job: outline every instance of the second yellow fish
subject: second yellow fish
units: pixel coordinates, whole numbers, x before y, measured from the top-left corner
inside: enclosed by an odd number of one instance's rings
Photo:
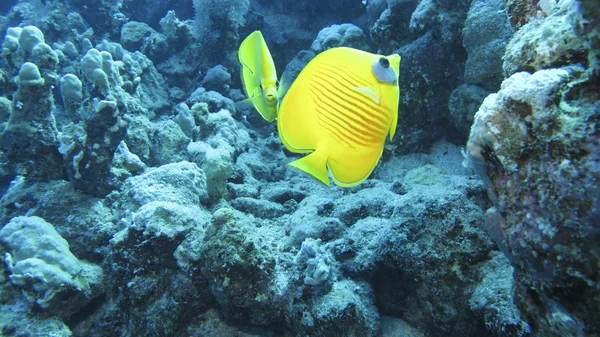
[[[277,106],[279,102],[279,95],[277,89],[277,78],[276,69],[272,57],[261,32],[255,31],[243,40],[238,51],[238,57],[241,64],[241,77],[243,86],[247,99],[241,102],[242,105],[253,105],[265,120],[271,122],[277,117]]]

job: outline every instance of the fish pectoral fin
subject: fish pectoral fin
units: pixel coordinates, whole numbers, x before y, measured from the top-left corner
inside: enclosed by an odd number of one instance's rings
[[[370,98],[375,104],[379,105],[380,103],[380,99],[379,95],[374,88],[370,87],[355,87],[352,89]]]
[[[284,73],[279,81],[277,93],[278,93],[278,98],[280,103],[281,101],[289,89],[292,83],[288,78],[285,73]]]
[[[241,110],[252,109],[252,108],[256,109],[263,118],[268,122],[272,122],[276,117],[276,111],[271,111],[264,103],[260,94],[257,95],[257,89],[252,96],[244,100],[235,103],[235,108]]]
[[[327,160],[328,158],[325,151],[316,150],[304,157],[288,164],[289,166],[309,175],[323,184],[328,187],[330,187],[330,183],[329,178],[327,172]]]
[[[263,118],[265,121],[270,122],[274,121],[277,116],[276,113],[277,115],[276,106],[275,108],[271,108],[264,103],[262,96],[255,96],[253,99],[253,103],[255,108]]]
[[[236,102],[235,104],[235,108],[241,110],[251,109],[254,108],[253,98],[252,97],[241,101]]]

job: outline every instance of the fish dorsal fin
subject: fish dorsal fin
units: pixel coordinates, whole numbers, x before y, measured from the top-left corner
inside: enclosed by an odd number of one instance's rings
[[[260,84],[260,74],[262,71],[262,43],[263,39],[262,35],[259,31],[255,31],[246,38],[241,44],[238,51],[238,56],[241,66],[240,73],[242,82],[246,94],[249,98],[253,94],[254,88]]]
[[[373,87],[354,87],[353,90],[357,91],[370,98],[375,104],[379,105],[380,103],[380,98],[378,94]]]

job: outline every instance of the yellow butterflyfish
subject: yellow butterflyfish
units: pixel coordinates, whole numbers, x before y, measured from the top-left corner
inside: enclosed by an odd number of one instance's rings
[[[398,116],[399,94],[398,78],[400,69],[400,56],[396,54],[384,56],[350,48],[341,47],[330,49],[318,55],[308,63],[291,85],[280,105],[277,118],[278,133],[282,142],[289,151],[297,153],[311,153],[306,156],[289,164],[292,167],[311,176],[329,187],[328,169],[336,185],[344,187],[356,186],[366,180],[379,162],[387,134],[392,139],[396,129]]]
[[[277,108],[279,99],[277,89],[277,78],[276,69],[272,57],[261,32],[259,31],[253,31],[241,44],[238,53],[238,57],[241,64],[241,78],[245,94],[248,98],[244,101],[240,102],[242,105],[249,104],[253,105],[263,118],[269,122],[273,121],[277,115]]]

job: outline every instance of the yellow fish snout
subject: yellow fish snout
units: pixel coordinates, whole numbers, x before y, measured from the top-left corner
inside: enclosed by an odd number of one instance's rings
[[[278,98],[277,89],[274,85],[271,85],[265,88],[264,91],[264,95],[267,101],[277,101]]]

